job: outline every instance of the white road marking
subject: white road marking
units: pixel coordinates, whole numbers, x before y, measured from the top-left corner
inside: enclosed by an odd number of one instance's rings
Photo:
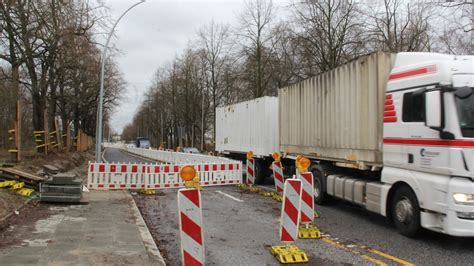
[[[223,195],[238,202],[244,202],[244,201],[233,196],[228,194],[221,191],[217,191],[215,192]]]

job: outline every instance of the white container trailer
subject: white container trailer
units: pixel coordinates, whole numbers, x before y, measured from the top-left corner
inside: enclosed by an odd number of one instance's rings
[[[271,162],[271,154],[279,150],[278,117],[278,98],[267,96],[223,107],[216,108],[216,151],[223,154],[227,157],[245,161],[247,151],[253,151],[256,161],[257,182],[261,182],[264,175],[266,176],[268,167]]]
[[[302,154],[312,159],[313,164],[310,169],[314,177],[316,203],[322,203],[330,197],[347,201],[389,218],[403,235],[412,236],[422,227],[455,236],[474,236],[474,56],[459,56],[430,53],[401,53],[397,54],[375,53],[309,79],[280,90],[279,95],[280,139],[281,149],[291,155]]]

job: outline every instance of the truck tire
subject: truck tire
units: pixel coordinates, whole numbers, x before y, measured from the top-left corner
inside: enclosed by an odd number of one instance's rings
[[[263,160],[256,159],[255,162],[255,184],[260,184],[258,185],[264,184],[265,178],[265,176],[267,172],[265,168],[265,164],[261,161]]]
[[[310,170],[312,171],[313,177],[314,195],[315,203],[319,205],[323,205],[329,202],[329,195],[327,195],[326,190],[326,176],[323,174],[325,170],[320,167],[316,167]]]
[[[415,194],[411,188],[407,186],[402,186],[397,189],[394,195],[392,203],[391,212],[393,222],[398,231],[403,235],[409,237],[415,237],[420,228],[420,210],[418,201]]]

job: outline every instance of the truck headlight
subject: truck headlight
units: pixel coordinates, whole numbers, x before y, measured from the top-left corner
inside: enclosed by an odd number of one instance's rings
[[[454,193],[453,196],[455,202],[459,204],[472,205],[474,205],[474,194],[458,193]]]

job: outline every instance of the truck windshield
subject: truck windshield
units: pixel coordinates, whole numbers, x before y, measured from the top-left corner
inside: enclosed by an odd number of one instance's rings
[[[474,88],[461,88],[455,93],[456,97],[456,103],[460,125],[461,130],[463,137],[474,138]],[[469,93],[469,89],[471,90]]]

